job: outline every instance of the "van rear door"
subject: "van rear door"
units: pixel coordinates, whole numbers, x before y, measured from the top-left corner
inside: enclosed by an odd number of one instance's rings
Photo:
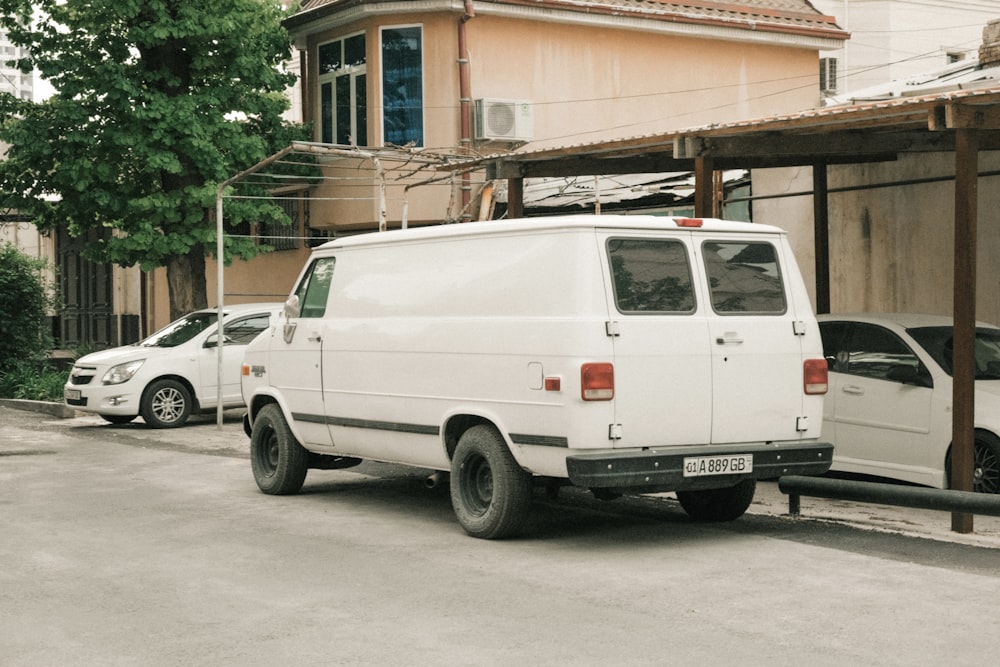
[[[789,285],[799,275],[786,263],[795,261],[784,256],[780,237],[720,235],[700,241],[698,249],[707,278],[708,296],[707,310],[712,361],[713,409],[711,442],[718,444],[766,440],[791,440],[801,438],[798,418],[803,415],[803,323],[799,322]]]
[[[664,234],[638,232],[612,233],[602,237],[605,270],[611,277],[609,326],[614,346],[615,398],[615,423],[612,427],[614,447],[655,447],[709,442],[712,410],[711,377],[711,353],[706,319],[699,309],[693,264],[695,259],[689,233],[664,236]]]

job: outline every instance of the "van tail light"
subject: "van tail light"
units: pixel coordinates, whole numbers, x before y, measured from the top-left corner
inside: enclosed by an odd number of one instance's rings
[[[600,363],[586,363],[581,366],[581,396],[584,401],[605,401],[614,399],[614,369],[611,363],[602,362]]]
[[[819,395],[826,394],[828,390],[828,365],[826,359],[809,359],[804,362],[804,393],[812,395]]]
[[[698,228],[703,227],[703,220],[699,218],[676,218],[675,222],[679,227]]]

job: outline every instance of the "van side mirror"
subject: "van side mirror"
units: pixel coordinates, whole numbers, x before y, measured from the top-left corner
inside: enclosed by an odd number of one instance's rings
[[[287,319],[299,318],[301,312],[301,308],[298,295],[291,295],[285,303],[284,308],[284,314]]]
[[[283,326],[283,338],[286,344],[291,344],[294,338],[295,332],[297,327],[297,323],[289,321],[299,317],[301,309],[298,295],[292,295],[286,302],[284,308],[284,313],[286,320]]]

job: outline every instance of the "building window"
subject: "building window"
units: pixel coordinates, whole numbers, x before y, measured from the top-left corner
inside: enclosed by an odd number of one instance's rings
[[[318,50],[318,81],[320,94],[319,115],[320,140],[324,143],[334,143],[342,145],[368,145],[366,93],[366,54],[365,37],[363,33],[321,45]]]
[[[820,58],[820,86],[821,92],[826,93],[833,94],[837,92],[837,72],[838,58]]]
[[[422,53],[422,29],[418,27],[386,28],[381,31],[383,127],[383,138],[385,143],[403,146],[409,144],[423,146]]]
[[[291,221],[291,224],[284,224],[265,222],[260,224],[258,228],[258,242],[271,247],[276,251],[297,249],[299,247],[300,231],[304,227],[303,222],[306,218],[308,201],[305,197],[305,193],[290,193],[279,196],[275,203],[280,206]]]

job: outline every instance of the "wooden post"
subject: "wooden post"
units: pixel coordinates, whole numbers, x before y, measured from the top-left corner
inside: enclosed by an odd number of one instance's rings
[[[695,162],[695,190],[694,213],[695,217],[712,217],[714,213],[714,183],[713,179],[714,161],[708,157],[696,157]]]
[[[507,219],[522,218],[524,215],[524,205],[523,198],[524,178],[508,178],[507,209]]]
[[[952,407],[953,421],[951,471],[951,489],[971,492],[973,485],[974,419],[974,386],[975,366],[974,355],[976,307],[976,273],[978,194],[978,133],[977,129],[961,128],[956,130],[955,224],[954,231],[954,314],[953,349],[953,388]],[[973,529],[973,514],[956,512],[952,514],[952,531],[969,534]]]
[[[815,163],[813,167],[813,200],[814,222],[815,283],[816,313],[821,314],[830,313],[830,305],[829,228],[828,190],[827,167],[826,163]]]

